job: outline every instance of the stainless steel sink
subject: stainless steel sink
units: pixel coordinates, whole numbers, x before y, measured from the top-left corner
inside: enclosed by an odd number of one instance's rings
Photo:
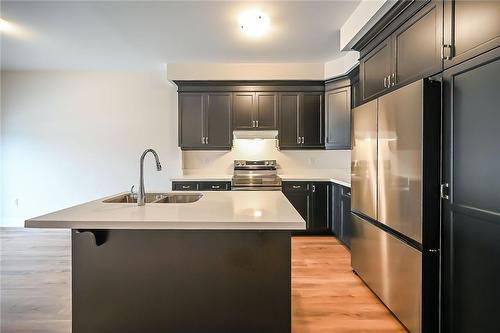
[[[145,203],[190,203],[198,201],[203,195],[199,193],[189,194],[183,194],[161,193],[145,193]],[[129,193],[120,195],[104,200],[103,203],[137,203],[137,196]]]
[[[154,202],[155,203],[190,203],[198,201],[202,196],[202,194],[167,194],[166,196]]]

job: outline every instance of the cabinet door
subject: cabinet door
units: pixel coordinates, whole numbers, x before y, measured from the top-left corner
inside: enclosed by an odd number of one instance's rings
[[[388,38],[379,45],[362,59],[360,61],[360,77],[362,85],[362,90],[363,102],[382,93],[386,88],[387,78],[391,73],[391,64],[392,60],[391,47],[391,38]]]
[[[279,144],[281,148],[294,148],[300,146],[299,141],[299,128],[298,130],[299,122],[299,93],[281,93],[279,96]]]
[[[341,214],[340,210],[341,206],[340,199],[341,201],[341,186],[336,184],[332,184],[331,189],[331,208],[330,212],[331,216],[331,231],[336,237],[340,239],[341,235]]]
[[[179,93],[179,146],[182,148],[205,148],[205,145],[203,144],[204,130],[205,125],[204,120],[205,94],[199,93]]]
[[[340,240],[350,249],[351,227],[351,221],[350,198],[350,189],[346,187],[341,187],[340,205],[341,235]]]
[[[497,90],[500,85],[500,48],[487,53],[449,69],[443,73],[443,125],[444,129],[443,142],[443,182],[449,184],[448,199],[442,200],[443,218],[442,266],[443,300],[443,332],[500,332],[500,323],[494,319],[498,314],[498,295],[500,295],[500,247],[500,178],[497,173],[500,168],[499,148],[500,136],[499,126],[500,122],[500,95]]]
[[[254,129],[254,113],[256,108],[255,99],[255,93],[251,92],[244,92],[240,93],[233,93],[233,126],[235,130],[239,130]]]
[[[206,148],[215,149],[230,149],[232,141],[231,119],[232,93],[211,93],[207,95],[206,109],[207,111],[205,117],[206,128],[205,135],[207,137]]]
[[[345,87],[343,88],[337,89],[326,92],[326,131],[327,131],[325,144],[327,149],[350,149],[351,147],[350,141],[351,131],[351,91],[350,87]]]
[[[452,48],[451,59],[445,60],[445,67],[448,68],[494,48],[500,46],[500,1],[475,0],[477,1],[445,1],[445,44],[451,44]]]
[[[300,136],[303,138],[302,147],[324,147],[324,126],[323,121],[324,117],[323,104],[323,93],[301,93],[300,114]]]
[[[277,129],[277,120],[278,116],[277,111],[277,93],[265,93],[261,92],[256,94],[256,102],[257,106],[256,111],[257,113],[255,118],[257,122],[256,124],[259,129]]]
[[[306,227],[308,232],[310,226],[310,210],[310,195],[309,184],[305,183],[300,183],[288,184],[284,183],[283,189],[283,193],[287,198],[293,206],[306,222]],[[293,189],[294,185],[298,189]]]
[[[316,182],[311,184],[312,200],[312,214],[310,223],[308,227],[308,231],[315,233],[328,232],[330,229],[330,207],[331,201],[330,194],[331,196],[330,188],[331,184],[323,182]]]
[[[432,1],[405,23],[393,34],[394,50],[395,50],[394,75],[391,79],[391,83],[404,84],[420,78],[428,77],[442,70],[441,48],[443,42],[442,23],[443,3],[439,1]]]

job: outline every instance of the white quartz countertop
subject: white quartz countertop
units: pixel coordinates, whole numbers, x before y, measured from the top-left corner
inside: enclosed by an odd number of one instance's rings
[[[343,186],[350,187],[350,174],[340,174],[318,173],[294,173],[292,174],[277,174],[285,181],[319,181],[332,182]],[[197,175],[182,175],[171,178],[172,181],[231,181],[232,177],[232,174],[220,175],[201,174]]]
[[[25,221],[25,226],[29,228],[58,228],[81,229],[172,229],[217,230],[304,230],[306,225],[304,220],[281,192],[277,191],[223,191],[205,192],[199,191],[203,195],[198,201],[191,203],[152,203],[142,206],[132,203],[103,203],[104,198],[61,210]],[[174,192],[169,193],[187,194],[192,192]]]

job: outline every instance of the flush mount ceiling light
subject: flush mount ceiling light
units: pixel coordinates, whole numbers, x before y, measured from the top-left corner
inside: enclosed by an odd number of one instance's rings
[[[269,17],[264,13],[258,10],[251,10],[253,11],[248,11],[241,14],[239,19],[240,29],[245,33],[250,36],[255,37],[261,36],[269,29],[270,21]]]
[[[11,26],[8,22],[0,18],[0,32],[4,32],[5,31],[10,30]]]

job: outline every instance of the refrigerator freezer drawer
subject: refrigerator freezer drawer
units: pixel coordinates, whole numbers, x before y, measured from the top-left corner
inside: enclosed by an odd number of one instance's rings
[[[422,304],[422,253],[381,229],[352,213],[352,236],[351,240],[352,262],[352,267],[370,288],[412,333],[421,332]]]

